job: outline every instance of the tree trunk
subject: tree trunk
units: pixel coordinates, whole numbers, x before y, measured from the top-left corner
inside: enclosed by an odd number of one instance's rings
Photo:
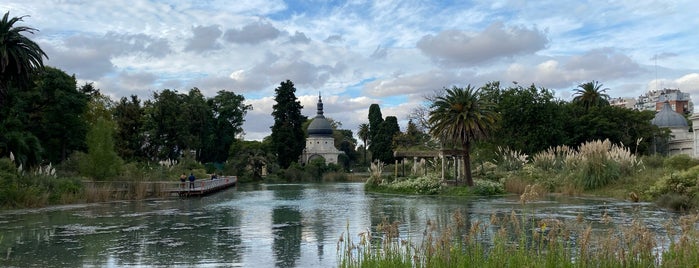
[[[463,167],[465,176],[465,180],[466,184],[471,188],[474,184],[471,171],[470,150],[470,141],[465,141],[463,144]]]

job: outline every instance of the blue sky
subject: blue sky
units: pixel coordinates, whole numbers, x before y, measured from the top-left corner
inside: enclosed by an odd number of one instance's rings
[[[294,82],[306,116],[314,116],[318,92],[322,92],[326,115],[342,123],[344,128],[356,131],[358,124],[367,122],[368,105],[378,102],[384,115],[397,116],[403,127],[411,110],[420,105],[426,95],[444,87],[472,85],[477,87],[495,79],[505,86],[533,84],[554,90],[557,97],[567,100],[578,84],[593,80],[602,82],[612,97],[634,97],[658,88],[678,88],[695,96],[699,91],[699,16],[695,16],[699,6],[696,1],[526,1],[522,0],[502,1],[253,1],[92,1],[70,0],[63,1],[5,0],[0,3],[0,12],[9,11],[11,16],[28,16],[20,23],[40,30],[31,37],[50,55],[47,64],[76,75],[80,83],[91,82],[114,99],[134,95],[146,99],[164,88],[185,92],[196,86],[209,96],[222,89],[244,95],[253,110],[249,112],[244,126],[246,139],[260,139],[270,134],[274,89],[287,78]]]

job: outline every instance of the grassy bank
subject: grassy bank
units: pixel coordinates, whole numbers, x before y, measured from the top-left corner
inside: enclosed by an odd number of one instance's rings
[[[382,175],[383,168],[380,163],[374,163],[370,169],[371,177],[367,182],[366,191],[402,194],[433,195],[497,195],[505,193],[522,194],[528,187],[533,188],[542,194],[555,193],[570,195],[589,195],[611,197],[625,200],[654,202],[668,208],[681,211],[692,211],[699,208],[699,161],[683,154],[671,157],[653,156],[637,157],[624,146],[613,144],[608,141],[593,141],[581,145],[577,148],[559,146],[531,156],[507,149],[499,149],[496,159],[474,163],[474,187],[451,186],[442,181],[439,174],[418,175],[399,178]],[[430,170],[442,170],[437,166]],[[436,160],[432,165],[440,165]]]

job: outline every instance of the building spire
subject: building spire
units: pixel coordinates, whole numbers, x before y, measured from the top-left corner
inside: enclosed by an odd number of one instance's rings
[[[321,93],[319,90],[319,96],[317,106],[317,116],[315,117],[323,117],[323,105],[321,97]]]

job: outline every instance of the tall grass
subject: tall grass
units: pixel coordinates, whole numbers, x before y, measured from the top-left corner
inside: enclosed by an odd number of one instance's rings
[[[377,234],[374,238],[371,231],[361,233],[357,241],[344,234],[338,239],[339,267],[693,267],[699,262],[699,232],[696,227],[699,220],[697,214],[680,218],[679,223],[667,222],[669,245],[665,246],[658,243],[661,238],[652,231],[640,220],[630,219],[626,225],[608,226],[607,231],[593,233],[590,222],[585,222],[582,217],[569,220],[550,218],[539,219],[513,211],[509,213],[493,214],[488,223],[479,221],[467,222],[461,214],[455,212],[449,225],[441,227],[428,220],[420,241],[401,238],[398,232],[399,222],[389,223],[385,221],[375,228]],[[609,224],[609,217],[605,214],[598,220],[604,224]]]

